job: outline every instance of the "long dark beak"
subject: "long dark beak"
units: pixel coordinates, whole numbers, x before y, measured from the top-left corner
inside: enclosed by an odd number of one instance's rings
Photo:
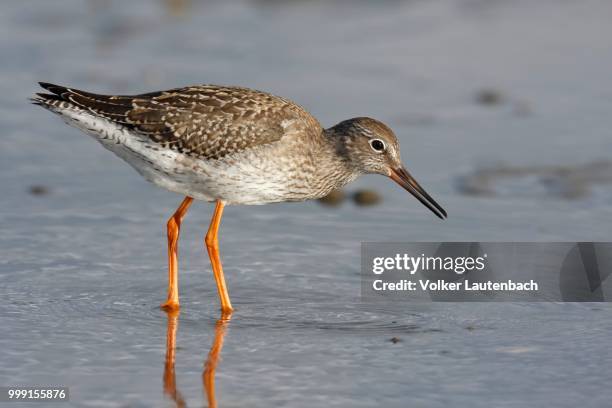
[[[445,219],[447,215],[446,211],[435,201],[403,167],[391,170],[390,177],[392,179],[413,195],[424,205],[438,217],[441,219]]]

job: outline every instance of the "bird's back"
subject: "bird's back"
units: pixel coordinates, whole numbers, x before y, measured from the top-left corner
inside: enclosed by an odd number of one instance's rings
[[[51,84],[41,83],[42,87],[48,90],[51,94],[37,94],[34,101],[60,114],[67,110],[80,110],[126,128],[133,132],[149,137],[154,142],[177,151],[207,159],[217,159],[244,149],[281,140],[291,122],[296,122],[315,132],[320,132],[320,126],[316,119],[300,106],[286,99],[263,92],[241,87],[206,85],[193,86],[137,95],[102,95]]]
[[[92,135],[106,147],[124,159],[150,181],[170,190],[209,201],[220,199],[228,202],[251,204],[312,198],[313,192],[308,179],[300,170],[316,171],[316,155],[322,142],[322,128],[316,119],[300,106],[286,99],[263,92],[239,87],[208,85],[193,86],[137,95],[102,95],[46,83],[40,83],[49,93],[39,93],[32,101],[58,114],[68,123]]]

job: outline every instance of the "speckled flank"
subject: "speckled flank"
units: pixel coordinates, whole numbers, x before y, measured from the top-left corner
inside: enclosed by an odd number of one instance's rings
[[[130,164],[149,181],[169,190],[206,201],[221,200],[229,204],[260,204],[284,201],[298,201],[321,197],[366,172],[388,174],[384,160],[367,143],[372,137],[379,137],[389,145],[390,160],[399,162],[399,148],[393,132],[384,124],[369,118],[357,118],[343,122],[325,131],[316,119],[301,107],[283,98],[245,88],[204,85],[131,96],[114,96],[100,95],[50,84],[40,83],[49,93],[38,94],[32,101],[59,115],[69,124],[83,130]]]

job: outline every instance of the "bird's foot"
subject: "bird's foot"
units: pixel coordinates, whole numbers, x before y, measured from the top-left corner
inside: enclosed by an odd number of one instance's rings
[[[223,305],[221,308],[222,319],[225,319],[223,318],[228,317],[228,321],[234,311],[234,309],[231,305],[227,306],[228,305]]]
[[[172,299],[168,299],[167,301],[160,305],[160,308],[168,312],[174,311],[178,311],[180,308],[179,302],[176,300]]]

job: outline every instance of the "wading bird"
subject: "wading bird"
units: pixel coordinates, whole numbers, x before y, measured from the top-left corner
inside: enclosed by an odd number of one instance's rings
[[[169,278],[167,301],[161,307],[171,310],[179,308],[177,243],[182,219],[194,199],[217,203],[205,240],[217,286],[222,311],[229,313],[232,309],[218,250],[218,231],[225,204],[242,204],[251,205],[319,198],[365,174],[380,174],[389,177],[411,193],[440,219],[446,218],[446,211],[432,199],[401,164],[398,140],[390,128],[381,122],[367,117],[348,119],[328,129],[322,128],[318,121],[303,108],[286,99],[263,92],[240,87],[207,85],[194,86],[130,96],[101,95],[47,83],[39,83],[49,93],[38,93],[31,101],[57,114],[69,124],[91,135],[105,147],[126,161],[149,181],[168,190],[184,195],[184,200],[167,222]]]

